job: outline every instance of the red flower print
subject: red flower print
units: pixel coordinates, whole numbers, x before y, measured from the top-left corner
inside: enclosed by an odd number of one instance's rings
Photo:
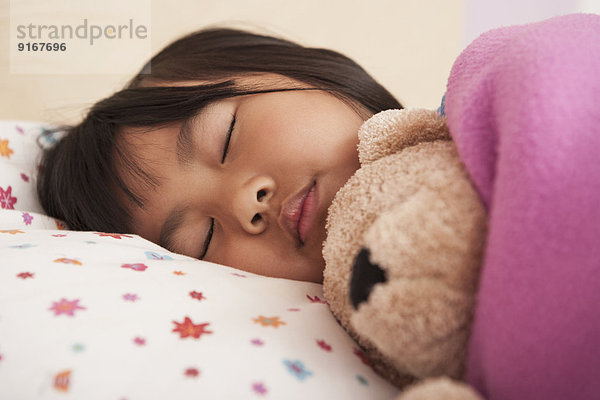
[[[141,337],[135,337],[134,339],[134,343],[139,346],[144,346],[146,343],[146,339]]]
[[[68,235],[64,234],[53,234],[50,236],[57,237],[65,237]]]
[[[246,278],[247,276],[243,274],[237,273],[232,273],[233,276],[241,277],[242,278]]]
[[[255,345],[256,346],[263,346],[264,344],[264,342],[260,339],[253,339],[252,341],[251,339],[251,344]]]
[[[190,367],[192,368],[187,368],[185,371],[185,375],[189,377],[193,377],[194,378],[199,376],[200,371],[196,368]]]
[[[25,225],[31,225],[32,219],[33,221],[33,216],[32,216],[28,213],[24,212],[26,213],[22,213],[23,223],[24,221]]]
[[[131,269],[135,271],[139,271],[141,272],[145,271],[148,267],[144,264],[140,263],[136,263],[134,264],[125,264],[121,265],[121,268],[127,268]]]
[[[33,278],[34,276],[34,274],[29,272],[23,272],[18,274],[17,273],[17,277],[21,278],[22,279]]]
[[[54,388],[58,390],[63,392],[67,392],[69,388],[71,370],[65,370],[55,375],[54,384]]]
[[[255,393],[259,395],[265,395],[268,391],[263,382],[257,382],[252,384],[252,389],[254,392]]]
[[[124,234],[111,233],[95,232],[94,233],[96,234],[102,237],[102,236],[107,237],[111,237],[117,239],[121,239],[124,237],[128,238],[132,238],[133,236],[128,235]]]
[[[307,294],[306,297],[313,303],[317,303],[328,304],[326,300],[322,299],[321,299],[317,296],[311,297],[311,296]]]
[[[191,297],[200,301],[205,299],[207,298],[203,296],[202,292],[199,292],[193,291],[189,293]]]
[[[72,301],[69,301],[63,298],[58,302],[53,302],[53,306],[48,309],[54,311],[56,317],[57,316],[63,314],[73,317],[75,311],[80,309],[82,310],[87,309],[79,305],[78,302],[81,300],[77,299]]]
[[[23,173],[21,173],[20,176],[23,181],[28,182],[29,182],[29,176],[27,174]]]
[[[12,196],[11,191],[12,193],[12,187],[8,186],[6,190],[5,190],[0,187],[0,204],[1,208],[6,209],[14,209],[14,205],[17,201],[17,198]]]
[[[330,352],[332,351],[332,347],[323,340],[318,340],[316,341],[319,346],[320,347],[324,350],[328,352]]]
[[[15,127],[19,134],[24,135],[25,133],[25,132],[22,127],[18,126],[20,125],[15,125]]]
[[[214,332],[205,330],[209,323],[199,324],[194,324],[190,318],[186,316],[183,323],[179,323],[176,321],[172,321],[176,326],[172,331],[180,334],[180,338],[186,338],[191,336],[196,339],[200,338],[204,334],[211,334]]]
[[[353,352],[356,356],[360,358],[363,363],[364,364],[370,367],[371,367],[371,363],[370,362],[367,358],[365,354],[360,350],[356,348],[354,348]]]
[[[72,264],[81,266],[82,264],[81,262],[75,259],[63,258],[58,258],[53,261],[57,263]]]

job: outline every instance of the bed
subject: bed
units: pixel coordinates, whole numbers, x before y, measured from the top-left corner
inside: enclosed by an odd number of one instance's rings
[[[1,121],[0,130],[0,399],[102,399],[265,398],[308,398],[381,399],[393,397],[399,391],[375,373],[360,350],[331,315],[319,284],[264,277],[172,253],[136,235],[70,231],[61,222],[44,215],[35,193],[35,170],[41,147],[51,145],[56,140],[45,123],[29,121]]]

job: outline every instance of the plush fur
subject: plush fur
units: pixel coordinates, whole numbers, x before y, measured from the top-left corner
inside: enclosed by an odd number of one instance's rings
[[[361,167],[337,194],[329,210],[327,225],[328,234],[323,249],[326,266],[324,273],[324,290],[331,309],[335,316],[364,349],[378,371],[402,388],[426,378],[446,376],[459,381],[463,377],[467,344],[486,233],[486,219],[485,210],[461,162],[443,117],[433,110],[385,110],[365,122],[359,132],[359,155]],[[418,385],[403,394],[402,399],[439,398],[479,398],[473,391],[456,382],[434,379]]]

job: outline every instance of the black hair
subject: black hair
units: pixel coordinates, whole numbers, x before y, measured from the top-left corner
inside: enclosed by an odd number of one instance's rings
[[[235,82],[235,77],[264,73],[275,73],[301,82],[312,88],[327,91],[347,102],[356,104],[371,113],[402,106],[393,96],[356,63],[344,55],[330,50],[305,47],[283,39],[232,29],[216,28],[195,32],[181,38],[170,44],[157,54],[119,91],[93,105],[78,125],[57,127],[65,135],[51,148],[44,150],[37,179],[37,192],[42,206],[47,214],[63,221],[73,230],[90,230],[119,233],[131,232],[130,217],[125,206],[118,201],[118,190],[139,207],[143,207],[143,197],[125,184],[116,167],[117,161],[132,175],[151,185],[156,183],[153,177],[146,173],[117,141],[118,133],[129,127],[156,129],[186,120],[214,101],[235,96],[285,90],[299,90],[292,88],[268,89],[239,87]],[[192,86],[172,85],[185,81],[203,81],[212,83]]]

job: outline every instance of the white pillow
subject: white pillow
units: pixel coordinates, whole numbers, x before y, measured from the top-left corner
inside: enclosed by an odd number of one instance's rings
[[[38,123],[23,121],[0,121],[0,209],[14,209],[39,213],[43,212],[36,195],[34,179],[41,147],[38,143],[51,143],[54,138],[47,135],[49,126]]]
[[[323,300],[322,285],[260,276],[175,254],[137,236],[58,230],[55,220],[43,215],[35,197],[33,178],[38,150],[35,139],[42,130],[40,124],[17,122],[0,122],[0,155],[0,167],[0,187],[5,195],[1,204],[15,208],[0,211],[0,399],[130,399],[249,398],[298,399],[302,398],[387,399],[395,396],[399,391],[380,377],[365,363],[361,352],[332,316]],[[4,150],[4,139],[12,153]]]

